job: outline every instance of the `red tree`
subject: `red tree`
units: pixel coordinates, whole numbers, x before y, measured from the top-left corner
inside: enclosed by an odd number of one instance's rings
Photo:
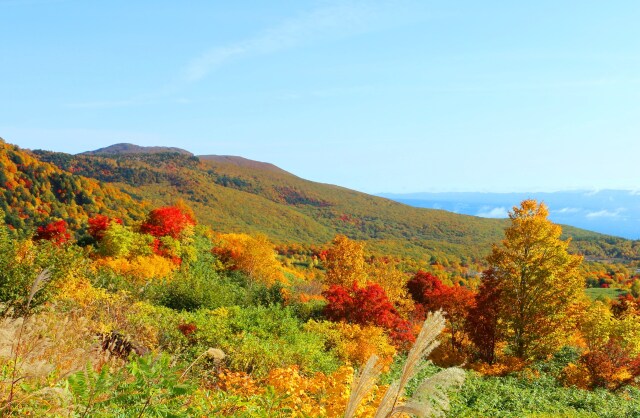
[[[483,272],[482,282],[475,298],[475,306],[469,312],[465,326],[466,331],[477,350],[477,354],[480,359],[492,365],[495,358],[495,348],[499,338],[499,334],[497,325],[500,312],[499,300],[501,291],[491,269]]]
[[[452,347],[455,351],[461,349],[462,336],[469,311],[475,304],[475,294],[470,290],[461,286],[448,286],[444,284],[435,276],[429,273],[419,270],[407,284],[409,292],[414,300],[421,308],[424,313],[431,311],[443,310],[448,320]]]
[[[58,221],[52,222],[44,226],[38,227],[37,231],[34,237],[35,240],[47,240],[52,242],[56,245],[59,246],[70,240],[71,236],[67,229],[67,224],[63,219]]]
[[[419,270],[407,283],[407,287],[410,294],[415,302],[422,305],[426,308],[429,303],[429,297],[433,292],[437,292],[443,289],[445,286],[437,277],[430,273]]]
[[[89,235],[93,237],[96,241],[100,241],[104,238],[105,232],[111,223],[114,222],[119,224],[123,223],[121,219],[117,218],[111,218],[107,216],[103,215],[96,215],[88,220],[89,227],[88,230]]]
[[[324,312],[328,319],[335,321],[345,321],[362,325],[373,325],[378,326],[386,330],[397,345],[401,345],[415,341],[409,322],[401,318],[389,300],[384,290],[380,285],[373,283],[361,288],[355,282],[350,289],[339,285],[333,285],[322,294],[329,302],[326,306]]]
[[[149,213],[146,220],[141,226],[141,232],[149,234],[158,237],[170,236],[174,238],[179,238],[183,230],[187,227],[196,223],[192,216],[181,209],[173,206],[157,208]]]

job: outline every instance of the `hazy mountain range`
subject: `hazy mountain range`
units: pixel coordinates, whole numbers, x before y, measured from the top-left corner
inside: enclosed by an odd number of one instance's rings
[[[380,195],[415,207],[441,209],[457,213],[489,218],[506,218],[510,209],[524,199],[531,198],[545,202],[549,206],[551,219],[555,222],[607,234],[633,239],[640,239],[640,193],[635,191],[612,190],[586,191],[568,191],[548,193],[477,193],[467,192],[445,193],[423,193],[397,194],[385,193]]]

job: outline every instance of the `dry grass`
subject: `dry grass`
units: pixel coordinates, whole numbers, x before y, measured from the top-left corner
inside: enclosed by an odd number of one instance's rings
[[[409,353],[401,374],[400,378],[391,384],[387,390],[376,412],[375,418],[387,418],[409,414],[421,417],[443,416],[445,411],[450,407],[447,392],[450,388],[461,386],[464,380],[464,371],[459,368],[451,368],[445,369],[425,380],[421,383],[410,399],[405,401],[401,399],[405,392],[407,383],[423,369],[425,363],[423,361],[439,344],[437,338],[445,326],[445,321],[442,311],[430,313],[424,323],[420,333]],[[372,356],[359,376],[354,383],[350,399],[344,417],[349,418],[353,417],[361,401],[376,383],[380,372],[376,370],[377,357]]]

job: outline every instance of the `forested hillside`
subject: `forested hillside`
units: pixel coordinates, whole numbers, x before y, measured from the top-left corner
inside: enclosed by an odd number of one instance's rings
[[[142,197],[156,205],[169,204],[180,198],[188,201],[201,221],[219,231],[265,233],[275,242],[320,245],[339,233],[367,241],[371,249],[380,253],[461,263],[481,260],[489,252],[491,243],[499,239],[506,224],[503,220],[485,219],[438,210],[414,208],[399,203],[336,186],[307,181],[269,164],[229,156],[201,156],[164,152],[149,154],[121,151],[108,155],[108,149],[96,155],[73,155],[44,151],[35,151],[38,158],[54,164],[63,170],[102,181],[121,185],[133,195]],[[568,227],[564,231],[573,238],[572,248],[592,258],[637,259],[640,248],[635,242]]]
[[[25,233],[53,220],[63,220],[75,229],[85,224],[89,216],[99,214],[118,217],[128,221],[139,220],[144,216],[145,208],[140,199],[98,180],[82,177],[60,168],[53,164],[42,162],[38,157],[15,146],[6,143],[0,139],[0,208],[4,211],[7,223],[18,232]]]

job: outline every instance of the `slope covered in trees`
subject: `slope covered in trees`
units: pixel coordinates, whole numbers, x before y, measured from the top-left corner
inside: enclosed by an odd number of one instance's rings
[[[64,221],[75,229],[86,223],[89,217],[96,214],[115,216],[129,221],[141,219],[144,213],[144,206],[139,198],[135,198],[115,187],[93,179],[83,177],[59,168],[53,164],[43,162],[31,153],[6,143],[0,139],[0,209],[4,210],[6,222],[17,231],[27,232],[56,220]]]
[[[190,203],[200,221],[221,231],[263,233],[278,243],[298,243],[308,245],[318,245],[331,239],[337,234],[343,234],[355,239],[366,240],[370,248],[380,253],[449,262],[463,263],[481,260],[490,250],[490,243],[499,239],[506,224],[504,220],[484,219],[436,210],[414,208],[399,203],[336,186],[311,182],[295,176],[273,165],[230,156],[195,156],[165,152],[146,154],[140,152],[96,155],[72,155],[43,151],[35,151],[38,157],[64,170],[103,181],[127,186],[131,192],[148,200],[156,205],[170,204],[180,197]],[[638,243],[567,227],[565,233],[573,237],[572,250],[593,258],[637,258],[640,251]]]

